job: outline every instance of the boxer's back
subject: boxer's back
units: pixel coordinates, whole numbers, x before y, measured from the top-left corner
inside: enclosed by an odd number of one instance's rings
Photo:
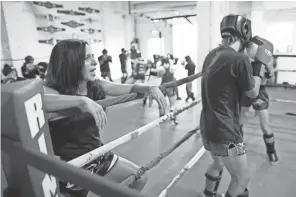
[[[251,66],[248,59],[244,54],[236,52],[233,48],[218,47],[209,53],[203,65],[202,90],[202,101],[203,107],[201,125],[202,133],[208,140],[219,143],[227,143],[227,140],[233,140],[238,142],[236,143],[242,142],[242,134],[240,133],[239,122],[239,114],[240,108],[239,103],[242,93],[239,83],[243,80],[239,80],[238,77],[243,70],[239,67],[244,67],[247,65]]]

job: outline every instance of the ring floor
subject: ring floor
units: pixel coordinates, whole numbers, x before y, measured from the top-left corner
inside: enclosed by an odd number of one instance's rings
[[[256,118],[250,121],[245,127],[245,140],[247,144],[248,152],[248,159],[251,178],[249,186],[250,192],[250,197],[290,197],[295,196],[296,190],[295,184],[296,182],[296,116],[286,115],[287,112],[296,114],[296,105],[287,103],[271,102],[270,118],[272,127],[276,137],[276,145],[280,158],[280,162],[275,166],[271,166],[267,159],[265,152],[265,148],[260,127]],[[171,147],[177,141],[190,130],[199,125],[199,118],[201,107],[202,106],[198,105],[184,112],[178,116],[179,125],[174,126],[169,122],[164,123],[140,136],[139,138],[120,146],[114,150],[116,154],[130,160],[140,166],[144,165],[164,151]],[[158,118],[157,105],[142,107],[142,101],[136,101],[110,108],[108,111],[108,122],[102,134],[103,142],[109,142],[138,128]],[[157,197],[161,192],[170,182],[173,178],[195,154],[202,146],[200,135],[196,134],[183,144],[154,168],[147,173],[149,178],[147,184],[142,192],[149,197]],[[197,193],[203,190],[205,179],[204,174],[211,161],[210,155],[207,151],[191,170],[187,171],[181,179],[168,193],[168,197],[196,197]],[[281,88],[270,88],[268,90],[271,97],[280,99],[295,100],[296,96],[296,90],[292,90]],[[226,170],[221,182],[219,191],[224,194],[231,178]],[[177,102],[180,106],[185,104],[185,91],[181,90],[182,101]],[[185,87],[180,87],[180,89],[185,89]]]

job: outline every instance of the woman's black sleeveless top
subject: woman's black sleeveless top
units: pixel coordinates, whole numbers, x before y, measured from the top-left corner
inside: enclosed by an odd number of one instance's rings
[[[62,160],[69,161],[92,150],[102,146],[100,137],[99,130],[96,125],[93,117],[88,113],[83,113],[83,114],[65,118],[49,122],[49,126],[55,155],[60,156]],[[96,85],[90,81],[87,85],[88,93],[87,97],[93,100],[100,100],[105,99],[105,94],[102,88],[96,84]]]

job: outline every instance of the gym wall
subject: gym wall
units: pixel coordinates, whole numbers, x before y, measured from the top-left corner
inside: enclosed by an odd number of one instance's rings
[[[82,1],[78,2],[51,2],[53,3],[63,5],[63,8],[55,8],[49,9],[43,6],[36,5],[31,2],[1,2],[1,6],[3,11],[1,21],[5,23],[2,27],[1,34],[3,38],[3,32],[7,31],[7,39],[2,39],[1,50],[3,54],[0,59],[20,59],[20,61],[13,61],[13,64],[17,69],[19,73],[24,57],[31,54],[35,59],[36,63],[40,61],[48,61],[53,45],[51,44],[39,43],[38,40],[48,40],[52,38],[61,39],[71,38],[75,36],[82,39],[89,40],[90,37],[95,41],[92,45],[96,59],[101,53],[102,49],[106,48],[113,59],[113,64],[110,69],[114,74],[114,78],[120,77],[120,66],[118,56],[122,47],[127,48],[134,35],[133,31],[134,29],[132,19],[128,14],[128,2],[95,2]],[[37,31],[37,27],[47,27],[51,25],[58,28],[65,28],[66,31],[52,33],[41,31]],[[57,13],[57,10],[72,10],[86,14],[83,16],[72,16],[61,13]],[[74,28],[61,24],[61,22],[68,22],[72,20],[85,25]],[[90,7],[94,9],[100,10],[100,13],[88,13],[77,9],[80,7]],[[85,32],[81,32],[81,29],[88,29],[90,28],[102,31],[91,34]],[[41,15],[50,15],[58,17],[52,21],[42,18]],[[1,67],[6,63],[12,63],[9,61],[1,61]],[[85,20],[92,18],[92,23]],[[101,39],[103,42],[96,42]],[[11,50],[2,50],[8,48]],[[3,31],[3,26],[6,27]]]

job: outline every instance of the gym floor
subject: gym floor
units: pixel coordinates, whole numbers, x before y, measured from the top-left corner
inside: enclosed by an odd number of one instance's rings
[[[286,113],[296,113],[296,104],[272,102],[270,113],[271,125],[276,137],[276,147],[279,153],[280,161],[276,166],[271,166],[265,153],[265,148],[260,127],[256,118],[250,121],[245,127],[245,140],[247,144],[249,165],[251,176],[249,187],[251,197],[290,197],[295,196],[296,190],[295,184],[296,182],[296,151],[295,147],[296,141],[296,116],[287,115]],[[184,112],[178,116],[179,125],[173,126],[170,122],[166,122],[142,135],[139,138],[122,145],[115,149],[116,154],[130,160],[140,166],[144,165],[164,151],[171,147],[177,141],[190,130],[199,125],[199,118],[201,106],[199,105]],[[183,144],[154,168],[148,172],[149,179],[143,193],[150,197],[157,197],[165,187],[169,184],[173,177],[177,174],[202,146],[200,135],[196,134]],[[158,114],[157,105],[155,104],[150,108],[147,106],[143,108],[140,101],[135,101],[129,103],[110,108],[108,114],[108,123],[102,135],[104,142],[109,142],[142,126],[158,118]],[[169,192],[168,197],[195,197],[197,193],[203,190],[205,179],[204,174],[211,161],[210,155],[206,152],[191,170],[187,171],[181,179]],[[268,90],[270,97],[274,98],[290,100],[295,100],[296,96],[296,90],[280,88],[269,88]],[[221,182],[219,191],[224,194],[230,180],[229,173],[225,171]],[[178,89],[183,100],[178,102],[178,105],[184,105],[186,96],[185,91],[185,87],[182,86]],[[157,83],[154,78],[151,83]]]

